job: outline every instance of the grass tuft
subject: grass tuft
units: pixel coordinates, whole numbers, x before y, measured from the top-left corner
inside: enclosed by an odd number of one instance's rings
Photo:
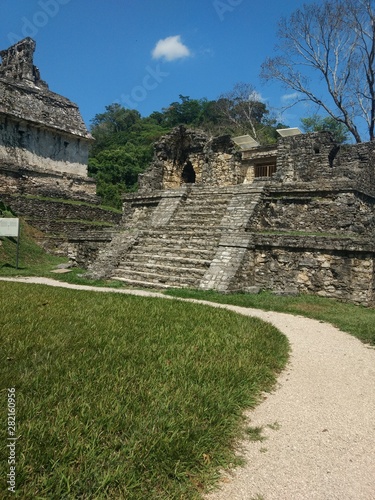
[[[264,436],[262,436],[263,428],[261,427],[249,427],[246,429],[246,433],[248,437],[251,441],[263,441],[267,438]]]

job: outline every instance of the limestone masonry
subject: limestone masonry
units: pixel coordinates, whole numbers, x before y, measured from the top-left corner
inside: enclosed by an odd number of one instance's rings
[[[77,106],[67,99],[51,92],[33,63],[34,41],[27,38],[0,53],[0,201],[41,231],[41,243],[51,251],[69,256],[72,261],[88,268],[90,276],[120,279],[130,285],[146,287],[186,287],[218,290],[223,292],[271,290],[279,294],[311,293],[367,305],[375,305],[375,143],[339,146],[327,132],[281,137],[275,146],[239,150],[229,135],[214,138],[201,131],[177,127],[155,144],[154,161],[139,178],[139,192],[125,195],[122,213],[103,209],[95,193],[95,182],[87,177],[88,148],[92,139],[83,122]]]
[[[42,231],[40,241],[49,250],[65,255],[70,247],[69,240],[84,237],[93,240],[92,211],[86,204],[99,205],[100,200],[96,196],[96,188],[95,181],[87,177],[88,150],[93,140],[82,119],[77,105],[66,98],[50,91],[33,62],[35,43],[31,38],[26,38],[0,53],[0,201],[28,220],[33,225]],[[96,209],[96,221],[102,223],[95,226],[95,234],[102,233],[101,229],[111,229],[119,217],[112,212]],[[108,241],[112,238],[107,233],[99,236],[99,241]],[[42,202],[46,197],[50,200]]]
[[[28,38],[5,50],[0,52],[2,63],[0,67],[0,159],[1,165],[12,167],[22,167],[26,165],[35,170],[68,173],[87,178],[87,169],[88,147],[92,139],[81,117],[77,106],[67,99],[50,91],[47,85],[40,77],[39,71],[33,64],[33,56],[35,48],[35,43],[32,39]]]
[[[340,146],[334,143],[329,133],[317,133],[280,138],[277,145],[239,152],[230,137],[211,138],[202,132],[178,127],[156,144],[154,161],[147,171],[140,176],[138,193],[125,196],[122,226],[110,244],[103,249],[89,271],[92,276],[113,277],[135,286],[154,287],[186,287],[218,290],[224,292],[270,290],[282,294],[311,293],[374,306],[375,298],[374,240],[375,228],[375,209],[374,143]]]

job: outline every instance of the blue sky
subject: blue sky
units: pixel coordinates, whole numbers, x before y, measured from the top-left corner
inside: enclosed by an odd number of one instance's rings
[[[0,0],[0,49],[4,49],[26,36],[30,36],[38,42],[34,61],[51,90],[67,97],[78,104],[86,124],[98,113],[103,112],[106,105],[116,102],[138,110],[145,117],[153,111],[159,111],[178,99],[179,94],[193,98],[216,99],[221,94],[231,90],[236,82],[252,83],[270,108],[279,109],[285,102],[285,98],[290,92],[276,84],[262,85],[259,78],[260,66],[267,56],[273,56],[278,21],[311,0],[283,0],[128,0]],[[283,114],[283,122],[290,126],[299,126],[299,117],[309,114],[305,109],[297,108]]]

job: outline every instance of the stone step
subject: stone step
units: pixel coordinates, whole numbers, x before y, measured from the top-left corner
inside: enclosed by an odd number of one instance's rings
[[[199,225],[196,227],[187,227],[183,229],[180,229],[176,227],[161,228],[147,229],[143,230],[141,237],[149,237],[153,239],[174,239],[176,238],[186,240],[193,239],[191,238],[200,239],[211,238],[216,236],[220,237],[221,231],[219,227],[203,228]]]
[[[220,187],[216,186],[210,186],[206,184],[205,185],[201,184],[197,183],[199,184],[194,184],[190,186],[190,196],[201,192],[208,193],[216,193],[222,191],[225,195],[233,192],[233,188],[235,188],[235,186]]]
[[[186,276],[181,276],[177,275],[152,273],[152,274],[146,271],[133,271],[135,270],[127,271],[125,270],[121,271],[118,267],[115,272],[111,278],[122,278],[147,282],[154,283],[160,283],[165,285],[174,286],[174,285],[179,286],[184,283],[187,286],[193,286],[199,284],[199,279],[194,277]]]
[[[221,210],[225,209],[229,202],[229,199],[211,199],[208,197],[203,196],[198,198],[190,198],[186,200],[183,204],[181,204],[178,210],[194,210],[198,208],[212,209]]]
[[[196,206],[189,206],[183,205],[175,212],[179,215],[187,214],[193,216],[204,216],[211,217],[209,216],[225,213],[227,205],[226,203],[225,206],[211,206],[213,205],[205,206],[198,205]]]
[[[190,265],[194,267],[203,267],[208,268],[211,262],[211,259],[200,258],[182,257],[171,252],[162,254],[158,252],[156,253],[149,253],[141,252],[137,253],[131,252],[126,256],[126,260],[123,260],[123,263],[138,262],[153,263],[158,264],[161,262],[167,262],[174,266],[178,266],[185,267],[186,265]],[[210,257],[212,252],[209,253]],[[206,255],[208,256],[208,251]]]
[[[217,239],[209,241],[194,239],[186,241],[167,240],[157,241],[144,241],[132,248],[132,253],[137,254],[144,252],[152,254],[166,255],[170,254],[175,255],[189,254],[202,255],[202,256],[206,253],[211,256],[217,247],[220,240]]]
[[[190,278],[201,278],[205,273],[208,267],[184,267],[159,264],[159,263],[131,262],[122,262],[117,269],[117,274],[121,276],[140,272],[154,275],[165,276],[167,279],[170,275],[187,276]]]
[[[129,255],[132,256],[142,255],[157,256],[164,258],[168,258],[189,259],[193,260],[196,259],[201,259],[210,261],[214,254],[216,250],[216,246],[212,245],[209,250],[207,247],[203,248],[198,247],[196,248],[183,248],[181,247],[177,248],[161,246],[151,245],[147,246],[143,245],[139,245],[134,247]],[[176,257],[177,253],[179,255]]]
[[[175,230],[185,234],[189,234],[192,233],[197,234],[197,231],[200,231],[203,225],[207,229],[216,230],[220,230],[219,224],[222,219],[221,217],[218,222],[217,220],[214,221],[204,221],[193,223],[190,221],[178,221],[172,220],[168,226],[171,231]]]
[[[223,216],[225,215],[226,211],[215,212],[209,213],[201,212],[197,212],[191,213],[186,211],[184,212],[179,212],[174,215],[171,219],[170,223],[176,223],[176,221],[182,221],[184,222],[189,221],[193,223],[197,221],[210,222],[214,222],[219,223]]]
[[[198,251],[194,253],[199,253],[200,250],[207,250],[211,252],[216,248],[219,242],[218,237],[217,239],[205,240],[194,239],[186,240],[169,239],[159,240],[149,240],[141,242],[139,245],[133,247],[132,251],[133,251],[142,247],[146,253],[154,253],[162,251],[161,253],[165,254],[170,253],[174,254],[177,252],[179,253],[184,250],[191,251],[196,250]],[[165,252],[162,250],[165,249]]]

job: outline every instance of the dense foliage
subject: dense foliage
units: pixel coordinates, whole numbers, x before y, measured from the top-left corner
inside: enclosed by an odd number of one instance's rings
[[[345,125],[339,122],[330,116],[322,117],[316,114],[309,117],[303,118],[301,119],[301,123],[304,133],[316,132],[323,131],[327,131],[331,132],[335,141],[340,144],[343,143],[348,142],[349,138],[349,131]]]
[[[250,134],[260,142],[265,144],[275,142],[276,138],[276,128],[281,126],[271,116],[265,104],[257,99],[258,94],[247,84],[237,84],[231,92],[221,96],[215,102],[204,99],[192,99],[187,96],[179,95],[179,101],[173,102],[166,108],[152,113],[147,117],[142,117],[138,111],[127,109],[116,103],[106,106],[104,113],[97,114],[92,121],[91,132],[96,141],[90,153],[89,166],[89,174],[97,180],[97,193],[105,204],[121,207],[121,193],[137,190],[137,177],[151,162],[153,155],[153,144],[163,135],[175,127],[182,124],[188,127],[201,129],[214,136],[227,133],[234,135]]]

